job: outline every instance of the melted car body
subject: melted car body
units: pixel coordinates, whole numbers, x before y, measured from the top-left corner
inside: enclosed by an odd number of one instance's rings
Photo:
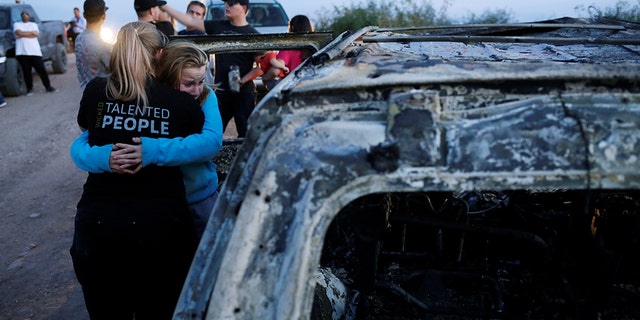
[[[176,312],[176,319],[397,319],[556,318],[579,319],[595,315],[614,317],[637,316],[638,279],[640,157],[640,30],[637,25],[618,21],[567,18],[531,24],[452,26],[405,29],[367,28],[339,36],[314,54],[266,95],[250,118],[249,132],[237,151],[197,253]]]

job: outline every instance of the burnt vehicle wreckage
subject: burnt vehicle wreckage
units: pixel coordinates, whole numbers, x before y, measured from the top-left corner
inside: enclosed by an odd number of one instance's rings
[[[586,19],[564,18],[529,24],[453,26],[401,29],[366,28],[339,36],[326,45],[319,41],[306,44],[316,52],[263,98],[251,118],[249,132],[243,141],[225,144],[237,150],[186,282],[174,316],[178,319],[545,319],[640,318],[639,248],[640,154],[640,28],[637,24],[600,18]],[[271,35],[262,49],[296,46],[295,35]],[[216,47],[214,37],[194,39],[212,54],[234,41]],[[256,50],[239,44],[236,50]]]

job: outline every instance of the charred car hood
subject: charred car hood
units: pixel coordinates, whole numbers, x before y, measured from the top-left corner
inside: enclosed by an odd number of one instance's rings
[[[373,27],[341,36],[315,54],[266,96],[251,117],[249,131],[223,187],[188,280],[176,315],[207,315],[207,319],[302,319],[310,315],[323,240],[333,218],[345,205],[364,195],[387,192],[499,190],[539,189],[551,190],[640,189],[640,37],[636,26],[582,20],[560,19],[554,25],[532,25],[448,27],[410,33],[406,30],[385,30]]]

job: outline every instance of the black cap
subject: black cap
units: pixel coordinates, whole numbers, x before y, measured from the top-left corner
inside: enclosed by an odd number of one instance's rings
[[[249,6],[249,0],[234,0],[231,2],[235,2],[240,4],[241,5]],[[227,0],[222,0],[223,2],[227,2]]]
[[[100,16],[105,13],[108,9],[105,4],[106,3],[102,0],[85,0],[83,8],[84,12],[84,15],[88,17],[95,17]]]
[[[134,7],[136,11],[145,11],[157,6],[167,5],[166,4],[168,3],[166,1],[146,0],[135,0],[134,3]]]

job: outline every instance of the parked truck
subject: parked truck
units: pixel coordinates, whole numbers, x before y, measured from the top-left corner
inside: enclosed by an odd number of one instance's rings
[[[58,20],[45,21],[41,20],[32,6],[27,4],[0,4],[0,90],[6,96],[17,96],[26,93],[26,87],[23,79],[23,72],[31,72],[22,70],[15,56],[15,42],[16,38],[13,29],[13,24],[21,20],[21,12],[25,11],[29,13],[32,22],[38,23],[39,33],[38,38],[45,62],[50,61],[53,73],[65,73],[67,69],[67,58],[66,53],[67,41],[64,23]]]

